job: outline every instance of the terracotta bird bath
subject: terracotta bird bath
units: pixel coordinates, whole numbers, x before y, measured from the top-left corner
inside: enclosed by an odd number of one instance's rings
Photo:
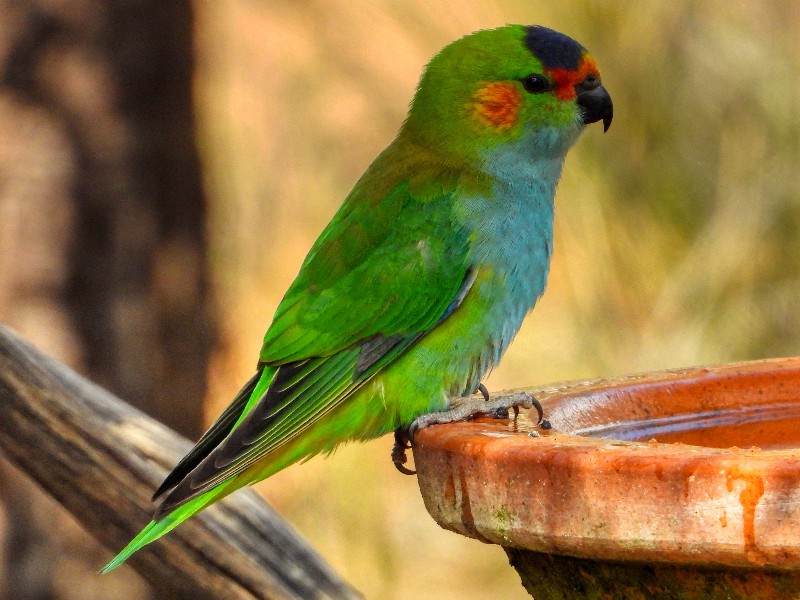
[[[430,427],[417,433],[414,454],[419,483],[428,511],[442,527],[504,548],[530,594],[538,599],[652,599],[800,599],[800,357],[657,373],[610,380],[563,384],[531,391],[540,399],[552,430],[539,429],[527,414],[516,421],[485,419]]]

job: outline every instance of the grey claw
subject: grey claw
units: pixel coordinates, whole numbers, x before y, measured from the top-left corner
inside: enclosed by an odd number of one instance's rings
[[[416,470],[409,469],[402,464],[397,462],[393,462],[398,471],[406,475],[413,475],[418,474]]]
[[[538,415],[537,426],[542,426],[542,428],[545,428],[544,425],[545,422],[543,418],[543,409],[540,403],[535,397],[531,396],[531,401],[533,406],[536,410]]]
[[[488,391],[486,387],[482,383],[478,385],[477,391],[480,392],[486,402],[490,401],[490,396]]]

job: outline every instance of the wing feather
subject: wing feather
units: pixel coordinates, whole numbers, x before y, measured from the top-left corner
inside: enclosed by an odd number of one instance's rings
[[[176,466],[153,495],[152,499],[155,500],[176,485],[219,445],[230,432],[241,415],[262,374],[262,367],[240,390],[226,409],[220,415],[214,423],[203,435],[193,448]]]
[[[407,184],[399,185],[383,199],[382,212],[367,202],[345,204],[315,245],[276,312],[274,320],[265,336],[259,364],[276,370],[266,391],[249,381],[252,393],[245,406],[251,407],[219,444],[197,461],[186,462],[195,465],[170,492],[156,513],[156,520],[203,493],[240,474],[296,438],[340,404],[450,314],[461,302],[476,278],[468,263],[468,234],[455,226],[452,217],[452,190],[421,201],[410,193]],[[385,222],[379,217],[383,213],[404,215],[403,222]]]

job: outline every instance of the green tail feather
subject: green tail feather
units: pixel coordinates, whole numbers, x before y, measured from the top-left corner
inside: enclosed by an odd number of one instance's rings
[[[221,483],[212,489],[180,506],[159,520],[152,521],[115,557],[99,572],[106,573],[114,569],[143,547],[159,538],[201,510],[237,489],[236,485],[231,486],[235,478]],[[237,420],[231,428],[235,428],[263,395],[268,387],[274,374],[274,369],[264,366],[259,380]]]
[[[159,521],[152,521],[115,557],[99,572],[107,573],[121,564],[141,548],[159,538],[202,509],[229,493],[227,489],[230,480],[181,506]]]

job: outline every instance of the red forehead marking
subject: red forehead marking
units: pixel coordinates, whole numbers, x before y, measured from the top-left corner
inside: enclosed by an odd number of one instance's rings
[[[502,130],[512,127],[517,121],[519,108],[522,103],[521,93],[513,83],[505,82],[493,82],[483,85],[474,95],[473,114],[485,123]]]
[[[545,69],[545,73],[555,81],[555,93],[556,97],[562,100],[571,100],[575,98],[575,86],[583,81],[587,76],[592,75],[599,78],[599,71],[593,58],[589,54],[584,54],[578,70],[570,70],[558,68],[554,69]]]

